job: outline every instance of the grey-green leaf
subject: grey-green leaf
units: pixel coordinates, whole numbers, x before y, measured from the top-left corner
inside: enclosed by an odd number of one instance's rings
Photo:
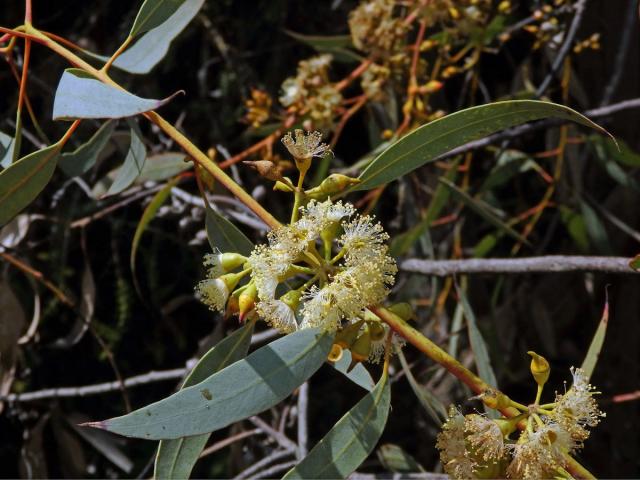
[[[14,138],[0,131],[0,167],[7,168],[12,163],[13,159],[13,155],[15,144]]]
[[[113,195],[121,192],[130,186],[142,172],[146,159],[146,149],[141,137],[139,130],[133,127],[130,130],[130,145],[124,162],[118,171],[115,179],[105,196]]]
[[[549,102],[529,100],[514,100],[494,103],[461,110],[429,123],[417,129],[396,142],[378,156],[360,175],[361,183],[354,187],[354,190],[367,190],[392,181],[435,159],[453,149],[471,141],[485,137],[495,132],[531,121],[549,117],[554,117],[575,122],[604,132],[604,130],[587,118],[570,108]]]
[[[390,387],[387,375],[383,375],[373,390],[363,398],[346,414],[341,418],[327,434],[309,453],[302,461],[288,472],[283,479],[329,479],[346,478],[362,464],[374,449],[384,429],[387,420],[390,404]]]
[[[601,319],[592,340],[587,353],[583,362],[581,368],[585,373],[587,379],[590,379],[599,359],[601,350],[603,346],[609,321],[609,309],[608,294],[607,296]]]
[[[172,440],[162,440],[159,445],[155,463],[154,479],[160,479],[189,478],[192,469],[210,436],[209,432],[204,434]],[[222,340],[203,356],[186,379],[182,387],[183,389],[203,381],[212,374],[245,357],[250,346],[254,323],[248,323]]]
[[[250,254],[254,246],[252,242],[231,222],[207,206],[206,213],[206,222],[205,220],[207,235],[212,249],[217,249],[223,252],[236,252],[246,256]]]
[[[183,0],[182,4],[177,9],[169,18],[160,25],[146,32],[134,45],[129,48],[116,59],[113,66],[134,74],[145,74],[150,72],[166,55],[173,40],[182,32],[195,16],[203,5],[205,0]]]
[[[129,36],[134,37],[159,26],[172,17],[175,13],[186,0],[145,0],[136,17]]]
[[[177,93],[165,99],[159,100],[142,98],[102,82],[79,69],[67,69],[63,74],[56,91],[53,110],[53,120],[68,120],[92,118],[122,118],[132,116],[156,109],[170,101]]]
[[[70,177],[79,176],[90,170],[95,164],[99,156],[111,137],[116,126],[116,121],[109,120],[103,124],[93,136],[85,143],[72,152],[62,154],[59,163],[62,170]]]
[[[185,160],[186,156],[184,153],[171,152],[159,153],[161,154],[150,155],[147,159],[141,173],[135,182],[138,183],[149,181],[161,182],[177,175],[182,172],[191,168],[193,164]]]
[[[201,382],[178,392],[166,398],[126,415],[86,425],[110,431],[124,436],[155,440],[173,439],[216,431],[238,421],[259,413],[277,404],[308,379],[325,361],[332,345],[333,337],[316,329],[305,329],[293,333],[264,346],[244,359],[234,363]]]
[[[51,178],[55,169],[60,150],[59,144],[54,144],[48,147],[30,154],[12,164],[0,173],[0,226],[4,225],[34,200],[47,184]]]
[[[344,349],[342,356],[338,361],[333,364],[333,367],[353,382],[368,391],[370,391],[374,388],[375,383],[369,372],[362,363],[359,363],[348,372],[348,367],[350,366],[352,358],[350,350]]]

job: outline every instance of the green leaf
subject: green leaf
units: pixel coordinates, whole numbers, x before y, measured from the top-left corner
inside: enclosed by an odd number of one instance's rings
[[[385,469],[394,472],[405,472],[409,473],[424,472],[425,470],[412,456],[403,450],[400,446],[393,444],[385,444],[380,446],[377,452],[378,457]]]
[[[136,17],[129,35],[133,37],[155,28],[159,26],[172,17],[175,13],[186,0],[145,0]]]
[[[605,338],[609,319],[609,309],[608,294],[607,296],[602,315],[597,329],[590,344],[588,351],[582,364],[581,369],[585,372],[587,379],[590,379],[598,361]]]
[[[160,190],[155,194],[151,201],[144,210],[142,217],[136,228],[132,244],[130,256],[130,267],[135,277],[137,249],[141,238],[147,226],[155,216],[158,210],[164,203],[169,196],[172,188],[176,185],[179,179],[177,178],[167,183],[161,190]]]
[[[63,74],[56,91],[53,110],[53,120],[68,120],[92,118],[122,118],[132,116],[156,109],[170,101],[179,92],[163,100],[145,99],[101,82],[83,71],[78,69],[67,69]]]
[[[321,333],[318,329],[304,329],[283,337],[255,351],[245,359],[238,361],[197,384],[182,390],[162,400],[123,416],[85,425],[104,429],[124,436],[155,440],[173,439],[216,431],[238,421],[259,413],[277,404],[308,379],[324,363],[334,340],[331,335]]]
[[[353,382],[368,391],[370,391],[374,388],[375,383],[368,370],[364,367],[362,363],[358,363],[351,371],[348,371],[348,367],[350,366],[352,358],[350,351],[345,349],[340,359],[331,365],[337,370]]]
[[[6,168],[11,165],[13,160],[13,156],[15,144],[14,138],[0,131],[0,167]]]
[[[114,195],[120,193],[131,185],[141,173],[146,160],[146,149],[141,137],[141,133],[135,124],[131,124],[130,133],[130,146],[124,162],[118,171],[116,177],[105,195],[106,196]]]
[[[491,224],[503,232],[511,236],[515,239],[528,245],[530,245],[526,238],[525,238],[508,225],[496,214],[492,208],[482,201],[471,196],[451,182],[444,178],[440,178],[439,181],[449,188],[454,195],[461,201],[486,220]]]
[[[348,412],[341,418],[327,434],[309,453],[302,461],[288,472],[282,479],[330,479],[345,478],[358,468],[374,449],[384,429],[387,420],[390,404],[390,387],[387,374],[383,375],[373,390],[364,397]]]
[[[147,32],[132,46],[123,52],[114,62],[113,66],[133,74],[145,74],[150,72],[166,55],[172,42],[186,27],[196,15],[204,4],[205,0],[183,0],[182,5],[163,23]]]
[[[477,325],[475,315],[467,299],[464,289],[456,286],[456,290],[463,308],[464,314],[467,320],[469,340],[473,353],[479,376],[488,384],[497,389],[497,380],[491,364],[489,353],[484,339]],[[493,410],[485,407],[487,414],[493,418],[497,418],[497,413]]]
[[[589,239],[599,252],[609,255],[613,253],[610,241],[605,227],[595,210],[585,201],[585,200],[581,200],[580,203],[581,212]]]
[[[49,182],[54,172],[61,146],[57,143],[48,147],[30,154],[12,164],[0,173],[0,226],[4,225],[33,201]]]
[[[111,120],[104,123],[92,137],[85,143],[72,152],[62,154],[59,163],[62,170],[70,177],[79,176],[90,170],[95,164],[99,155],[107,144],[116,127],[116,122]]]
[[[489,104],[470,108],[456,112],[422,126],[394,143],[371,163],[360,176],[361,183],[355,186],[353,190],[367,190],[392,181],[427,163],[435,160],[441,155],[468,142],[482,138],[501,130],[546,117],[554,117],[575,122],[605,132],[602,128],[572,109],[554,103],[529,100],[516,100]]]
[[[331,36],[309,35],[302,34],[288,30],[283,30],[287,35],[311,47],[321,53],[330,53],[336,61],[343,62],[350,62],[363,60],[360,56],[349,48],[353,47],[352,40],[350,35],[335,35]]]
[[[209,242],[213,250],[217,249],[222,252],[236,252],[246,256],[250,255],[254,247],[253,243],[233,224],[228,220],[207,206],[206,211],[206,218],[205,225]]]
[[[161,479],[188,478],[202,450],[210,437],[209,433],[172,440],[162,440],[159,445],[155,463],[154,479]],[[250,322],[222,340],[203,356],[186,379],[182,387],[183,389],[201,382],[214,373],[246,357],[251,341],[254,323]]]
[[[609,158],[623,165],[630,167],[636,167],[640,166],[640,155],[630,148],[627,143],[621,140],[614,141],[610,139],[601,137],[597,135],[592,135],[588,137],[588,141],[594,145],[598,154],[603,158]]]
[[[186,157],[185,153],[173,152],[166,152],[153,155],[148,157],[140,174],[136,180],[136,183],[143,183],[147,181],[152,181],[159,182],[175,176],[182,172],[192,168],[192,163],[185,161]]]

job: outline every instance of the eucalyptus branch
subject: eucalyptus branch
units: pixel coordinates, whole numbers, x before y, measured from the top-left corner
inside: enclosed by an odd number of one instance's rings
[[[621,274],[635,274],[639,273],[628,265],[631,259],[624,257],[573,256],[552,255],[526,258],[463,259],[459,260],[431,260],[411,258],[400,262],[400,270],[428,275],[443,276],[458,274],[479,274],[484,273],[499,274],[569,272],[592,271]]]

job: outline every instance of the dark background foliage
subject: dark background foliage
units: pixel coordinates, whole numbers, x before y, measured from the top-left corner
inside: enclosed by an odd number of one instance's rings
[[[206,243],[189,243],[204,224],[201,210],[178,206],[157,218],[143,238],[138,268],[141,296],[137,295],[128,262],[131,241],[145,202],[136,201],[80,228],[70,228],[70,222],[106,208],[108,201],[89,201],[82,191],[57,172],[54,181],[27,211],[58,219],[33,223],[17,253],[56,284],[78,296],[83,288],[83,272],[89,264],[95,284],[95,310],[92,330],[73,346],[68,340],[78,321],[77,315],[41,288],[42,313],[37,340],[19,349],[15,390],[32,391],[58,386],[85,385],[114,379],[114,372],[94,333],[104,339],[123,376],[179,367],[236,325],[234,318],[225,322],[192,299],[193,285],[202,276],[201,257],[209,248]],[[599,320],[609,286],[610,318],[608,336],[592,381],[602,393],[600,402],[607,415],[578,458],[600,477],[638,477],[640,402],[613,403],[612,396],[640,389],[639,281],[633,276],[594,274],[542,274],[536,275],[469,277],[469,298],[488,343],[501,388],[523,403],[534,395],[525,352],[532,349],[546,356],[553,366],[552,389],[562,390],[571,366],[580,364]],[[234,153],[255,141],[240,121],[251,87],[259,87],[277,97],[281,81],[295,73],[296,63],[314,52],[284,33],[284,29],[319,35],[347,33],[346,17],[356,2],[238,1],[207,1],[203,11],[176,41],[164,61],[150,75],[136,78],[115,74],[130,90],[148,98],[160,98],[182,88],[187,92],[162,110],[203,149],[220,145]],[[145,477],[156,444],[105,437],[106,449],[119,448],[134,464],[126,475],[69,425],[85,420],[106,418],[124,413],[123,395],[117,391],[99,396],[6,404],[0,419],[0,475],[8,477],[31,476]],[[553,202],[584,216],[585,203],[596,216],[583,218],[588,232],[572,238],[559,208],[546,210],[521,254],[577,254],[633,256],[639,252],[638,190],[619,184],[597,161],[590,146],[572,144],[567,151],[563,176]],[[63,2],[34,2],[37,26],[68,38],[100,54],[113,51],[127,34],[138,3],[72,0]],[[575,57],[570,105],[580,111],[598,106],[613,74],[629,1],[590,0],[578,39],[600,31],[602,49]],[[437,428],[416,400],[397,363],[394,376],[392,410],[382,441],[398,444],[431,472],[438,464],[434,443]],[[543,51],[530,52],[531,38],[517,34],[498,55],[485,55],[480,72],[492,100],[513,91],[514,79],[526,62],[536,85],[548,73],[548,61]],[[314,444],[363,392],[325,366],[311,382],[310,443]],[[429,200],[429,189],[408,197],[406,190],[413,181],[432,187],[441,171],[431,165],[388,189],[375,211],[392,235],[408,229]],[[51,120],[53,93],[65,63],[36,44],[28,91],[49,138],[57,138],[66,127]],[[268,443],[251,439],[208,457],[198,465],[194,476],[230,476],[270,452]],[[535,174],[527,171],[494,190],[489,200],[513,215],[537,204],[546,187]],[[437,256],[449,257],[453,235],[459,232],[463,248],[471,250],[492,228],[481,218],[464,209],[457,221],[431,229]],[[418,379],[446,402],[461,403],[466,410],[477,406],[456,383],[432,378],[437,370],[408,346],[404,351]],[[348,165],[370,150],[366,113],[352,119],[335,150],[337,163]],[[614,101],[639,97],[640,74],[637,21]],[[600,120],[610,131],[636,151],[640,150],[639,111],[631,110]],[[436,341],[446,342],[455,302],[452,297],[441,312],[418,306],[419,323]],[[11,133],[18,88],[8,68],[0,68],[0,129]],[[32,281],[4,263],[0,268],[30,319],[33,304]],[[432,282],[426,277],[402,275],[396,298],[414,301],[431,297]],[[265,206],[284,218],[287,196],[260,192],[262,181],[242,168],[239,174],[249,192],[254,189]],[[128,396],[134,408],[167,396],[178,384],[169,381],[129,389]],[[511,145],[529,153],[555,148],[557,128],[530,134]],[[493,152],[478,152],[472,164],[472,184],[478,187],[492,170]],[[435,101],[440,108],[453,112],[459,105],[461,80],[452,79]],[[24,8],[20,0],[2,0],[1,24],[19,25]],[[171,145],[143,122],[149,149],[163,152]],[[93,181],[122,162],[122,154],[106,158],[93,175]],[[503,236],[490,256],[508,256],[514,241]],[[74,141],[78,145],[95,130],[96,125],[86,121]],[[374,456],[362,470],[383,472]],[[241,426],[212,435],[215,442],[226,437]],[[532,6],[523,1],[515,15],[525,16]],[[349,66],[337,65],[335,78],[349,73]],[[265,416],[277,420],[284,414],[281,407]],[[196,183],[188,181],[182,187],[197,195]],[[637,167],[623,170],[628,177],[638,179]],[[553,171],[553,159],[542,160],[548,171]],[[243,227],[257,241],[262,234]],[[420,244],[411,254],[426,256]],[[550,98],[561,101],[555,88]],[[615,215],[623,227],[610,222]],[[448,212],[457,211],[452,200]]]

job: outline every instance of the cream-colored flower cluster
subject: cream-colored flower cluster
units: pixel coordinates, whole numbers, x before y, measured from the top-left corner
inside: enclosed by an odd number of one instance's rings
[[[296,76],[287,78],[282,84],[281,88],[283,92],[279,99],[281,104],[285,107],[292,108],[300,113],[307,114],[313,123],[313,127],[319,129],[331,128],[337,108],[341,105],[343,99],[342,95],[329,80],[329,68],[332,61],[332,56],[328,54],[322,54],[299,62]]]
[[[530,407],[530,417],[525,413],[518,418],[493,420],[478,414],[463,415],[452,406],[447,420],[438,436],[437,443],[444,469],[452,478],[460,479],[477,478],[495,478],[534,479],[553,478],[567,466],[564,455],[574,453],[590,433],[585,428],[596,426],[604,415],[599,409],[593,396],[595,392],[580,369],[572,369],[573,385],[565,394],[557,395],[555,403],[538,408],[537,404]],[[515,440],[509,438],[516,429],[516,423],[520,420],[528,424]]]
[[[258,246],[249,258],[248,263],[252,270],[251,275],[258,291],[257,313],[274,327],[284,332],[290,332],[300,328],[318,327],[324,330],[336,331],[343,320],[354,321],[362,315],[366,307],[379,303],[388,295],[389,287],[393,284],[396,267],[394,260],[387,255],[386,236],[379,224],[374,223],[370,217],[356,215],[353,206],[340,202],[317,202],[312,200],[302,211],[300,220],[270,232],[267,245]],[[277,297],[278,285],[302,273],[312,277],[300,287]],[[322,243],[324,256],[318,253],[317,242]],[[340,247],[335,255],[330,247],[334,244]]]

